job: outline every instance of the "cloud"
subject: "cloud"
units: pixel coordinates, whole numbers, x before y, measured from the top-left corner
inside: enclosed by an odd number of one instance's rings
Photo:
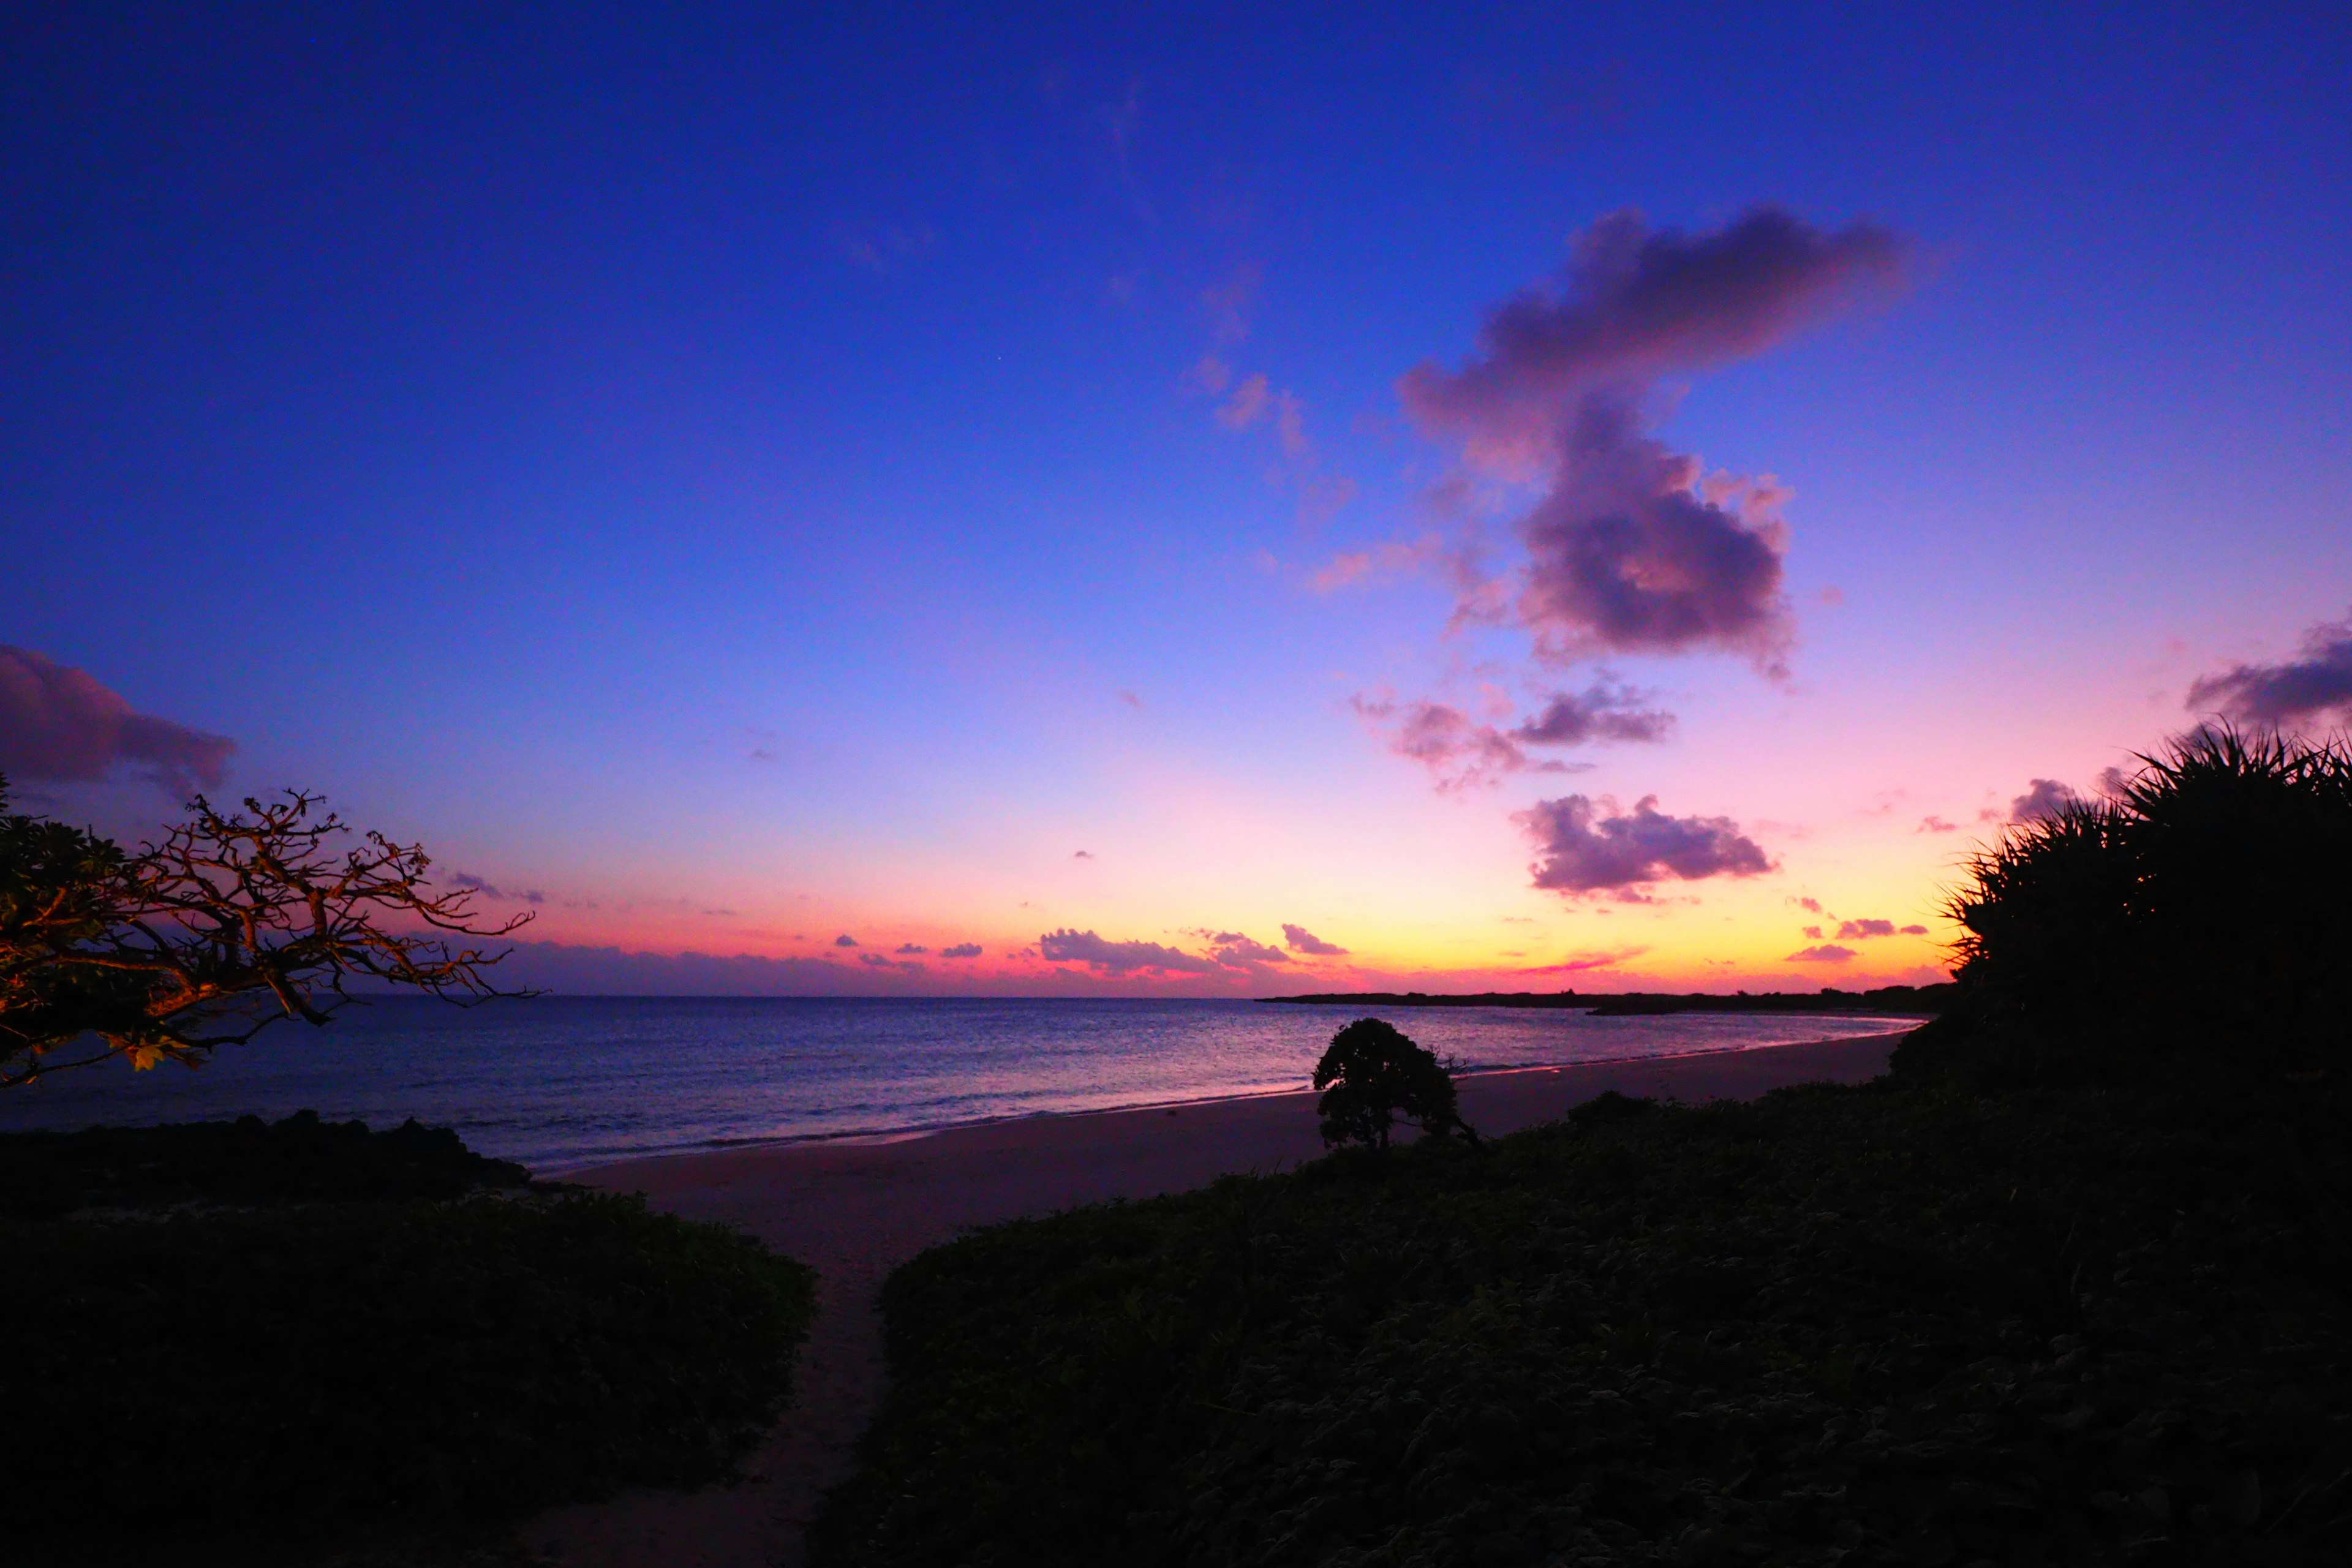
[[[1911,924],[1900,927],[1900,934],[1917,936],[1924,936],[1929,933],[1927,928],[1920,924]]]
[[[1786,494],[1770,481],[1705,475],[1699,462],[1641,433],[1632,399],[1617,393],[1597,393],[1584,400],[1559,437],[1559,467],[1551,489],[1517,525],[1528,556],[1508,613],[1531,636],[1538,661],[1558,665],[1611,653],[1668,654],[1705,649],[1744,654],[1769,669],[1779,669],[1795,633],[1782,582],[1787,531],[1777,511]],[[1484,590],[1464,595],[1460,613],[1475,617],[1496,595]]]
[[[1958,825],[1949,822],[1934,814],[1922,818],[1915,832],[1921,833],[1948,833],[1958,830]]]
[[[1531,757],[1519,742],[1493,724],[1480,723],[1452,705],[1419,700],[1400,704],[1389,699],[1368,700],[1360,695],[1350,700],[1351,708],[1387,739],[1391,752],[1428,766],[1440,791],[1450,792],[1498,782],[1500,775],[1527,772],[1562,773],[1582,771],[1583,765]]]
[[[1892,232],[1866,223],[1823,233],[1778,207],[1759,205],[1717,231],[1693,236],[1671,228],[1652,230],[1637,212],[1610,214],[1574,237],[1562,274],[1550,288],[1526,290],[1492,310],[1481,330],[1479,356],[1454,373],[1425,363],[1405,375],[1400,388],[1408,410],[1425,427],[1490,440],[1520,430],[1540,440],[1556,426],[1559,412],[1596,386],[1647,382],[1667,372],[1697,370],[1758,353],[1822,317],[1863,290],[1892,283],[1901,273],[1906,246]]]
[[[526,889],[509,893],[477,876],[465,873],[456,873],[449,879],[457,888],[479,893],[491,900],[500,901],[518,901],[536,905],[545,904],[546,897],[541,889]]]
[[[1234,388],[1224,403],[1218,407],[1215,416],[1220,424],[1230,429],[1242,430],[1249,428],[1265,415],[1274,396],[1268,377],[1262,372],[1250,375]]]
[[[927,966],[920,963],[910,960],[897,960],[880,953],[869,952],[859,954],[859,963],[878,969],[889,969],[912,974],[926,973]]]
[[[1629,946],[1613,950],[1574,954],[1558,963],[1532,967],[1529,973],[1582,973],[1614,969],[1651,950],[1646,946]]]
[[[1258,942],[1239,931],[1201,932],[1210,943],[1212,959],[1227,967],[1245,968],[1255,964],[1291,963],[1296,962],[1290,954],[1278,948]]]
[[[1093,932],[1062,929],[1041,935],[1036,947],[1040,956],[1049,963],[1085,963],[1097,973],[1121,975],[1146,969],[1163,973],[1208,973],[1219,966],[1208,960],[1160,944],[1139,941],[1110,942]]]
[[[1863,919],[1843,921],[1836,933],[1838,940],[1853,940],[1886,937],[1895,934],[1895,928],[1892,921],[1882,919]]]
[[[118,763],[129,763],[161,787],[183,795],[220,786],[236,742],[133,710],[127,700],[83,670],[61,665],[32,650],[0,644],[0,771],[18,778],[62,781],[93,781],[104,777]]]
[[[1320,939],[1301,926],[1286,922],[1282,928],[1287,946],[1296,952],[1319,957],[1348,955],[1349,950]]]
[[[1801,933],[1810,940],[1818,941],[1822,938],[1822,929],[1819,924],[1803,926]]]
[[[968,959],[982,956],[982,949],[978,944],[967,942],[943,948],[938,955],[943,959]]]
[[[908,942],[893,951],[901,955],[923,955],[929,953],[929,948]]]
[[[837,936],[834,941],[834,946],[846,948],[853,948],[860,945],[855,937],[845,932]]]
[[[1778,512],[1788,493],[1770,479],[1707,474],[1696,458],[1672,451],[1643,431],[1647,389],[1663,374],[1705,368],[1761,352],[1864,292],[1900,276],[1906,247],[1890,232],[1864,223],[1825,233],[1777,208],[1760,205],[1711,234],[1652,228],[1633,211],[1609,215],[1573,239],[1565,269],[1549,286],[1521,292],[1488,312],[1475,358],[1453,372],[1424,362],[1399,380],[1399,398],[1424,434],[1459,443],[1466,468],[1516,482],[1541,481],[1546,494],[1517,525],[1528,558],[1511,580],[1480,584],[1462,593],[1455,620],[1507,619],[1530,632],[1538,659],[1556,664],[1608,653],[1734,652],[1781,674],[1794,630],[1781,571],[1787,532]]]
[[[1407,574],[1419,570],[1444,555],[1445,542],[1433,533],[1411,542],[1385,542],[1366,550],[1338,554],[1309,577],[1308,587],[1316,593],[1329,593],[1370,578]]]
[[[1089,850],[1081,849],[1075,852],[1072,858],[1083,860],[1089,860],[1097,858]]]
[[[1823,907],[1818,900],[1811,897],[1801,897],[1795,900],[1799,906],[1815,914],[1823,914]]]
[[[1605,893],[1636,899],[1644,886],[1666,879],[1696,880],[1720,876],[1747,877],[1775,868],[1768,855],[1727,817],[1672,817],[1655,810],[1656,796],[1643,797],[1631,813],[1596,814],[1593,802],[1582,795],[1538,803],[1514,816],[1536,842],[1540,858],[1530,868],[1535,887],[1577,895]]]
[[[2300,659],[2270,665],[2238,665],[2220,674],[2199,679],[2190,689],[2187,705],[2192,712],[2213,714],[2242,723],[2271,727],[2291,727],[2332,713],[2338,722],[2352,723],[2352,616],[2343,621],[2317,625],[2305,633]]]
[[[2022,825],[2049,818],[2081,798],[2071,787],[2056,780],[2037,778],[2031,780],[2028,792],[2012,799],[2007,821],[2013,825]]]
[[[1834,944],[1822,944],[1801,949],[1786,956],[1785,962],[1831,963],[1843,963],[1857,956],[1853,950]]]
[[[1580,695],[1554,694],[1541,712],[1510,732],[1514,738],[1527,744],[1577,745],[1596,742],[1655,742],[1665,739],[1676,721],[1672,713],[1635,707],[1642,698],[1631,689],[1595,683]]]
[[[1140,698],[1134,691],[1122,689],[1116,693],[1117,698],[1122,702],[1133,709],[1141,710],[1145,705]]]

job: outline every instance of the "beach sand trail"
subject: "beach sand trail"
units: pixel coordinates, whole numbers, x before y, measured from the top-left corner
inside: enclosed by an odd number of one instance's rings
[[[795,1374],[793,1407],[744,1466],[739,1482],[688,1492],[636,1490],[603,1503],[558,1509],[530,1522],[520,1539],[532,1554],[563,1568],[795,1568],[804,1561],[803,1536],[827,1489],[846,1478],[884,1389],[885,1367],[876,1294],[898,1263],[970,1227],[1118,1198],[1140,1198],[1196,1188],[1227,1173],[1283,1169],[1322,1153],[1310,1092],[1049,1117],[965,1126],[893,1141],[783,1144],[632,1161],[571,1173],[567,1179],[646,1195],[653,1205],[690,1218],[731,1223],[819,1270],[817,1313]],[[1861,1082],[1882,1073],[1898,1034],[1704,1055],[1480,1073],[1459,1079],[1464,1116],[1483,1133],[1499,1135],[1556,1119],[1572,1106],[1607,1091],[1691,1100],[1749,1098],[1795,1082]]]

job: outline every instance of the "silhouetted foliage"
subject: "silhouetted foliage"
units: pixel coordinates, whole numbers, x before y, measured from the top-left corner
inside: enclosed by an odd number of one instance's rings
[[[1229,1180],[1203,1192],[989,1228],[919,1257],[884,1288],[892,1381],[860,1475],[833,1500],[815,1541],[820,1568],[1136,1563],[1140,1568],[1550,1568],[1559,1564],[2336,1564],[2352,1557],[2352,1325],[2343,1194],[2352,1179],[2340,1089],[2294,1106],[2280,1127],[2207,1120],[2198,1100],[2120,1091],[2032,1090],[1989,1098],[1883,1086],[1783,1091],[1757,1104],[1688,1109],[1620,1099],[1570,1122],[1490,1141],[1475,1162],[1415,1145],[1378,1163]]]
[[[1424,1136],[1438,1137],[1458,1132],[1475,1142],[1475,1135],[1459,1117],[1455,1089],[1448,1066],[1385,1021],[1365,1017],[1339,1029],[1313,1072],[1322,1138],[1328,1147],[1354,1143],[1387,1150],[1395,1119],[1400,1115],[1418,1123]]]
[[[1958,1000],[1941,1020],[1917,1032],[1896,1056],[1897,1071],[1958,1070],[1985,1084],[2123,1080],[2155,1071],[2306,1073],[2343,1067],[2352,1034],[2352,756],[2340,745],[2315,745],[2219,729],[2192,733],[2149,759],[2117,799],[2072,802],[2047,817],[2014,828],[1969,864],[1969,880],[1947,907],[1966,933],[1958,944]]]
[[[25,1083],[43,1073],[123,1056],[142,1069],[166,1059],[198,1066],[217,1046],[244,1043],[274,1022],[295,1017],[318,1026],[351,999],[348,982],[406,987],[462,1003],[499,994],[485,972],[505,955],[447,943],[446,937],[499,938],[528,922],[528,912],[489,926],[471,924],[471,889],[432,892],[425,852],[373,832],[338,857],[328,841],[350,830],[312,795],[290,790],[281,801],[245,800],[246,815],[220,813],[201,795],[188,805],[193,818],[134,852],[79,827],[6,811],[5,780],[0,777],[0,1087]],[[96,1047],[62,1062],[50,1054],[89,1036]]]
[[[12,1197],[0,1219],[9,1310],[23,1329],[0,1362],[0,1450],[73,1457],[11,1494],[3,1556],[11,1563],[288,1563],[382,1540],[488,1527],[554,1502],[598,1497],[626,1484],[694,1484],[715,1478],[776,1411],[813,1305],[811,1271],[728,1229],[648,1212],[640,1200],[555,1186],[514,1190],[527,1172],[469,1153],[450,1131],[408,1125],[383,1134],[304,1114],[288,1120],[0,1137],[0,1176]]]

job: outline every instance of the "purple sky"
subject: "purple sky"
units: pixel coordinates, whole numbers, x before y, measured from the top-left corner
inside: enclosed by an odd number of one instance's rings
[[[1934,978],[1949,932],[1937,911],[1969,847],[2206,715],[2322,732],[2352,718],[2351,32],[2330,8],[2143,6],[1940,16],[1907,8],[1396,7],[1269,18],[1264,8],[504,8],[485,16],[180,6],[24,11],[5,21],[0,416],[8,569],[0,573],[0,761],[19,803],[135,837],[189,793],[322,788],[351,818],[425,844],[496,912],[535,911],[529,963],[569,989],[1229,994],[1348,986],[1790,987]]]

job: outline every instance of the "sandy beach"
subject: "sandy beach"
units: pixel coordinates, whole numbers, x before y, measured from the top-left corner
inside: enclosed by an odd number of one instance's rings
[[[641,1492],[545,1515],[523,1531],[526,1545],[563,1568],[742,1568],[803,1562],[802,1535],[826,1489],[845,1476],[883,1389],[884,1365],[876,1291],[896,1265],[968,1227],[1118,1198],[1140,1198],[1197,1187],[1227,1173],[1283,1169],[1321,1154],[1312,1093],[1297,1093],[980,1124],[887,1142],[782,1144],[632,1161],[569,1173],[568,1179],[646,1195],[655,1205],[688,1217],[735,1224],[820,1270],[818,1314],[796,1374],[794,1406],[760,1450],[746,1458],[741,1483],[686,1493]],[[1899,1033],[1726,1053],[1482,1073],[1461,1079],[1463,1113],[1483,1134],[1498,1135],[1544,1122],[1607,1090],[1692,1101],[1750,1098],[1795,1082],[1862,1082],[1882,1072]]]

